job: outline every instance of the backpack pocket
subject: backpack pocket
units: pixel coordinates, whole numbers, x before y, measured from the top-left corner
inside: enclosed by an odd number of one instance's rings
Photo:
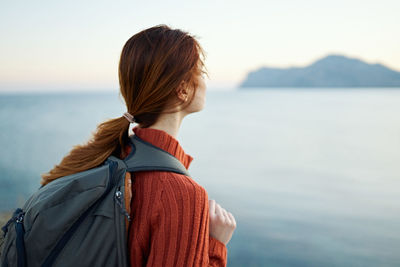
[[[18,257],[16,248],[16,244],[17,236],[15,224],[15,216],[9,220],[9,222],[2,228],[5,233],[1,251],[1,267],[16,266],[18,266]]]
[[[11,248],[16,246],[15,243],[16,241],[10,238],[7,239],[8,242],[4,244],[3,251],[2,249],[1,262],[2,263],[1,267],[16,266],[17,266],[17,257],[16,250],[12,250]]]
[[[95,216],[102,216],[112,219],[114,218],[114,215],[112,211],[106,210],[98,210],[94,211],[92,215]]]

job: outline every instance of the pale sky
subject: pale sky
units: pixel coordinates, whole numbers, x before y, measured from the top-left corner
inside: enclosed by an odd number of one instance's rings
[[[74,0],[62,1],[28,1],[24,0],[10,1],[0,0],[0,91],[37,90],[77,90],[82,88],[114,90],[118,88],[117,72],[119,56],[123,45],[134,34],[146,28],[159,24],[164,24],[187,31],[196,36],[206,52],[206,63],[210,76],[207,84],[209,89],[235,88],[245,77],[248,72],[263,66],[278,67],[305,66],[320,58],[333,53],[358,58],[370,63],[381,63],[400,72],[400,0],[363,1],[345,0],[328,1],[318,0],[303,1],[285,0],[270,1],[266,0],[226,1],[211,0],[195,1],[184,0],[140,1],[78,1]]]

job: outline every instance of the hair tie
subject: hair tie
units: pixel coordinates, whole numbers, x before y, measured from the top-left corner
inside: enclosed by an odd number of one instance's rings
[[[127,112],[126,111],[123,115],[130,123],[134,123],[136,121],[134,117],[134,116]]]

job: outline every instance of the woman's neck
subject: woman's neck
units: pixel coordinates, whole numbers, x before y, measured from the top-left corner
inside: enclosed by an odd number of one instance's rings
[[[166,114],[161,114],[156,123],[155,123],[149,127],[148,128],[156,129],[165,131],[167,133],[177,139],[178,134],[182,121],[184,117],[183,113],[179,112],[174,113]]]

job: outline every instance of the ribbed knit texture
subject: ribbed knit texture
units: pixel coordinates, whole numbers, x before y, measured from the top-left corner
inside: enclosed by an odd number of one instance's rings
[[[226,266],[227,260],[227,249],[225,244],[214,238],[209,236],[209,214],[208,195],[205,189],[189,177],[176,173],[160,171],[145,171],[134,173],[132,184],[132,190],[131,215],[133,219],[129,227],[129,241],[130,263],[132,267],[145,266]],[[176,157],[187,169],[194,158],[186,154],[176,139],[164,131],[150,128],[140,128],[136,127],[132,129],[138,137],[166,151]],[[128,146],[123,157],[130,153],[130,147]]]

